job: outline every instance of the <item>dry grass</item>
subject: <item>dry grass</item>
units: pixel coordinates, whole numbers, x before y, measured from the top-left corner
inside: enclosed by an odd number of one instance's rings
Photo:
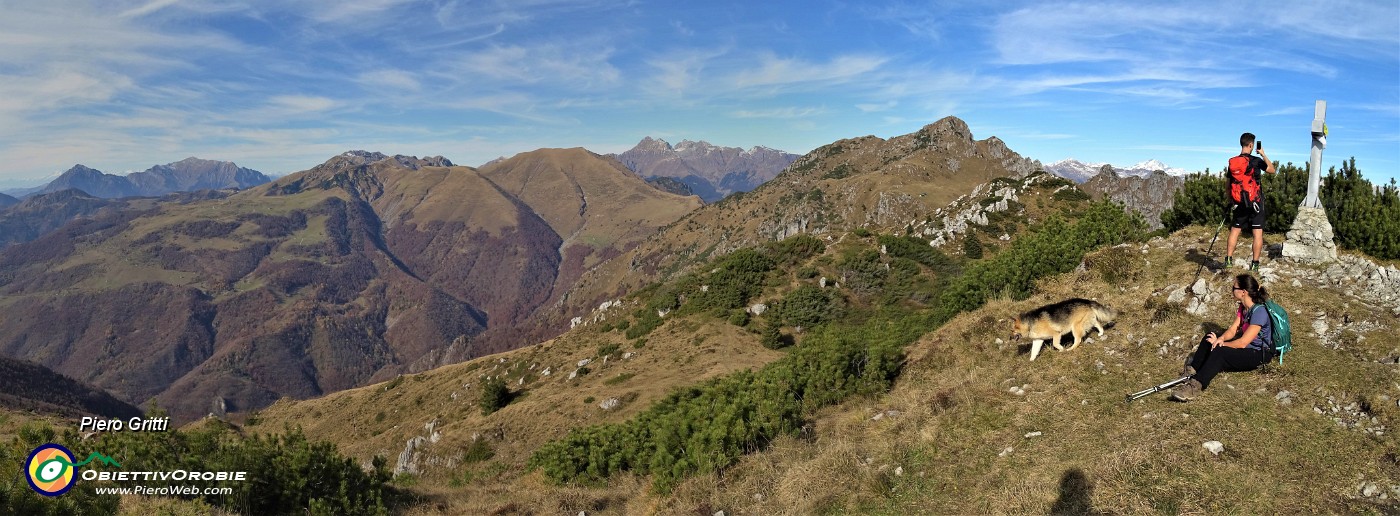
[[[621,501],[644,492],[645,480],[630,488],[625,480],[597,492],[587,489],[525,488],[542,481],[525,470],[525,462],[542,443],[565,436],[570,429],[587,425],[623,421],[652,405],[673,389],[745,369],[760,367],[783,354],[760,346],[757,336],[720,320],[671,320],[648,336],[645,346],[638,349],[618,331],[600,333],[595,326],[581,328],[543,344],[305,401],[284,400],[258,413],[253,432],[279,432],[288,424],[302,426],[310,436],[337,443],[341,451],[365,463],[375,454],[396,460],[409,438],[431,435],[424,426],[433,421],[440,440],[426,446],[417,492],[429,497],[428,511],[441,502],[444,513],[488,513],[512,503],[529,508],[591,506],[606,498],[607,506],[621,511]],[[482,382],[489,376],[500,376],[518,396],[510,405],[488,416],[482,416],[477,406]],[[474,437],[487,440],[495,454],[491,460],[467,464],[461,456]],[[599,408],[599,403],[614,396],[624,403],[609,412]],[[590,372],[571,380],[567,377],[586,358]],[[597,351],[608,344],[618,345],[605,363]],[[617,307],[617,316],[636,307]],[[629,359],[622,359],[623,353],[636,353]]]

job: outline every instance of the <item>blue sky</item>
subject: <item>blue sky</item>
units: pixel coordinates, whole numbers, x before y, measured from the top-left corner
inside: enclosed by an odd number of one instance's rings
[[[706,2],[291,0],[261,2],[184,0],[0,2],[0,187],[34,184],[79,162],[115,174],[194,156],[231,161],[275,175],[306,169],[350,148],[414,155],[442,155],[467,166],[541,147],[585,147],[596,152],[622,152],[645,136],[747,147],[757,144],[800,153],[845,137],[902,135],[950,114],[965,119],[978,139],[997,135],[1016,151],[1046,163],[1070,157],[1126,165],[1153,158],[1184,169],[1220,169],[1243,131],[1256,132],[1276,161],[1306,162],[1314,100],[1327,99],[1330,134],[1324,169],[1354,155],[1365,177],[1386,182],[1400,171],[1400,4],[1394,1],[1183,2]]]

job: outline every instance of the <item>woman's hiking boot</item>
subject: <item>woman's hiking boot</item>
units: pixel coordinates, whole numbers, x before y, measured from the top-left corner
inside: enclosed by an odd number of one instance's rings
[[[1171,399],[1176,401],[1187,402],[1192,400],[1199,396],[1202,392],[1203,388],[1199,381],[1193,378],[1185,383],[1176,387],[1172,392]]]

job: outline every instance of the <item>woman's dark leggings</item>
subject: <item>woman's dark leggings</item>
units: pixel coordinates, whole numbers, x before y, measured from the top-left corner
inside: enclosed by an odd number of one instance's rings
[[[1196,370],[1195,379],[1200,382],[1202,389],[1208,387],[1214,376],[1223,371],[1230,371],[1234,372],[1254,370],[1267,362],[1269,358],[1262,350],[1219,347],[1212,350],[1210,342],[1204,337],[1200,342],[1191,362],[1191,366]]]

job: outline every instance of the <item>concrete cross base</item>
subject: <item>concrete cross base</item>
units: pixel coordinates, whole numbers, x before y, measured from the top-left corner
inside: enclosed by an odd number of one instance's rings
[[[1302,262],[1328,262],[1337,260],[1337,250],[1333,238],[1333,230],[1324,210],[1320,208],[1300,207],[1297,217],[1287,234],[1282,250],[1282,256]]]

